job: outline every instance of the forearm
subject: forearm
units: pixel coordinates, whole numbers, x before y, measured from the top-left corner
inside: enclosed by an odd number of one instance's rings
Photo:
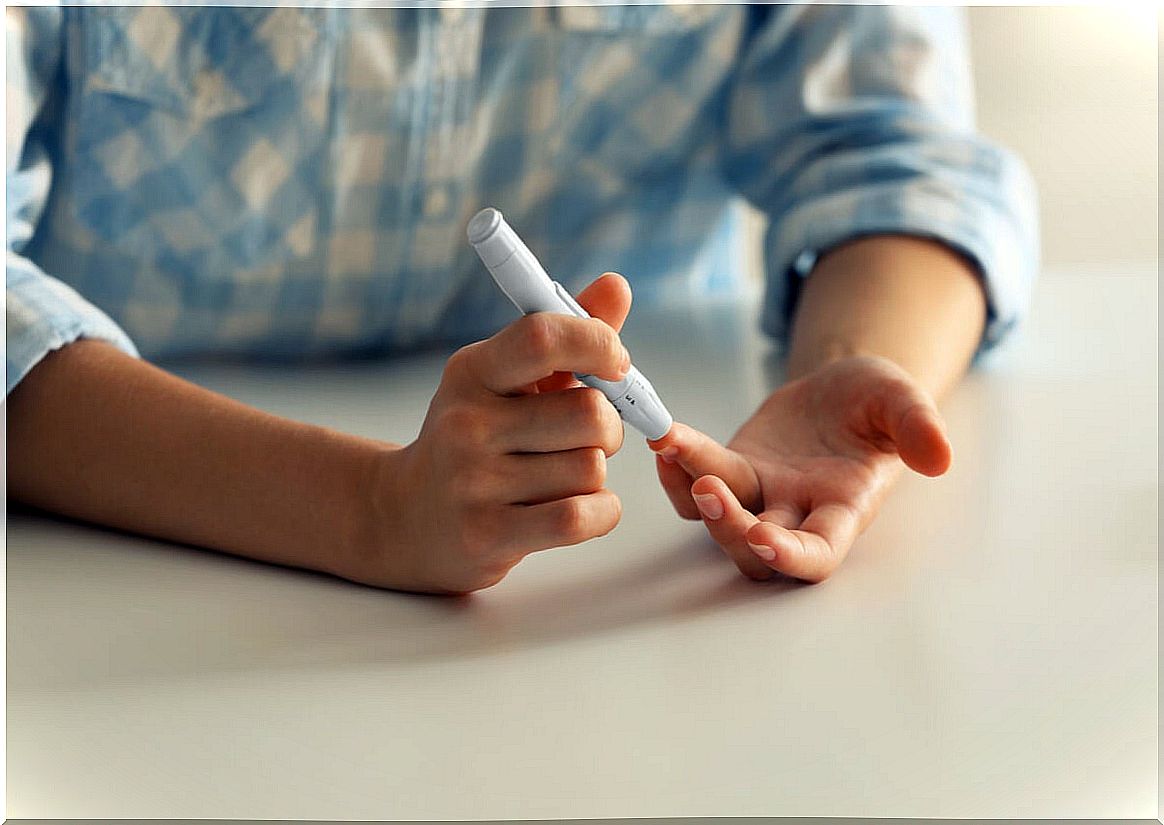
[[[906,370],[935,398],[940,398],[964,373],[980,340],[985,319],[985,297],[980,281],[970,263],[939,242],[904,236],[879,235],[860,239],[839,247],[822,257],[803,287],[793,323],[788,364],[789,378],[798,378],[843,356],[863,354],[885,356]]]
[[[357,504],[366,493],[376,457],[389,446],[269,415],[184,381],[100,342],[80,341],[46,357],[12,393],[7,401],[9,496],[47,510],[117,528],[226,551],[267,561],[341,573],[360,525]]]

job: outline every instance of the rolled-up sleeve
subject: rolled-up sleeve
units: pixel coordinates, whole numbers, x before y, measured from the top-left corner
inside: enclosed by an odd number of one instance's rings
[[[9,6],[6,10],[7,133],[6,138],[6,357],[5,396],[49,353],[82,338],[104,340],[135,356],[138,352],[126,334],[104,313],[65,284],[45,272],[24,254],[33,236],[51,186],[52,166],[45,142],[50,137],[52,126],[43,116],[60,67],[61,43],[61,8],[21,8]]]
[[[935,238],[965,255],[980,271],[988,302],[988,319],[982,342],[984,350],[1002,341],[1026,314],[1038,264],[1038,235],[1034,188],[1025,166],[1014,154],[976,134],[963,16],[957,9],[883,6],[772,6],[754,11],[754,28],[725,106],[725,173],[736,188],[770,217],[764,244],[768,283],[762,323],[766,331],[781,340],[787,337],[801,278],[809,276],[816,259],[830,248],[862,235],[893,233]]]

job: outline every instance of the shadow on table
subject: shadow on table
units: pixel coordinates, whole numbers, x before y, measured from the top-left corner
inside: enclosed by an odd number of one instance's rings
[[[310,573],[159,542],[18,511],[9,519],[8,623],[9,691],[57,690],[256,670],[421,666],[445,660],[502,655],[590,638],[612,637],[652,625],[681,624],[708,614],[731,610],[804,587],[787,579],[756,583],[743,578],[694,524],[680,540],[575,578],[526,579],[465,597],[447,598],[384,591]],[[36,533],[39,546],[28,547],[23,535]]]

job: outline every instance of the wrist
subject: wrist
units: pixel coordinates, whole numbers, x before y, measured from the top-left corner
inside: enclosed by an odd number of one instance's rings
[[[342,520],[340,549],[329,572],[341,578],[382,587],[396,587],[407,578],[407,571],[402,569],[406,562],[402,549],[407,544],[405,511],[401,504],[405,501],[405,479],[408,475],[407,464],[408,448],[388,443],[368,442],[358,459],[352,463],[351,493],[345,499],[350,503]]]
[[[792,351],[788,357],[787,372],[788,380],[795,380],[806,376],[838,361],[853,357],[877,355],[871,349],[854,340],[840,336],[826,336],[807,344],[803,344]]]
[[[886,235],[865,237],[837,247],[822,257],[802,288],[792,327],[788,365],[789,376],[800,377],[847,356],[874,355],[887,358],[908,372],[935,397],[940,397],[966,369],[981,336],[986,313],[985,293],[975,268],[955,251],[935,241],[912,237]]]

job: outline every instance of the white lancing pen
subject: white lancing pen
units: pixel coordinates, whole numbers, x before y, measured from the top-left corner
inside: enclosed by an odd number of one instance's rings
[[[552,280],[533,254],[496,209],[490,207],[481,210],[470,220],[467,230],[468,239],[497,284],[523,314],[550,312],[585,318],[591,317],[562,285]],[[579,381],[602,392],[615,408],[623,420],[651,440],[662,438],[670,430],[673,419],[648,380],[632,365],[624,379],[615,382],[603,380],[589,374],[575,374]]]

